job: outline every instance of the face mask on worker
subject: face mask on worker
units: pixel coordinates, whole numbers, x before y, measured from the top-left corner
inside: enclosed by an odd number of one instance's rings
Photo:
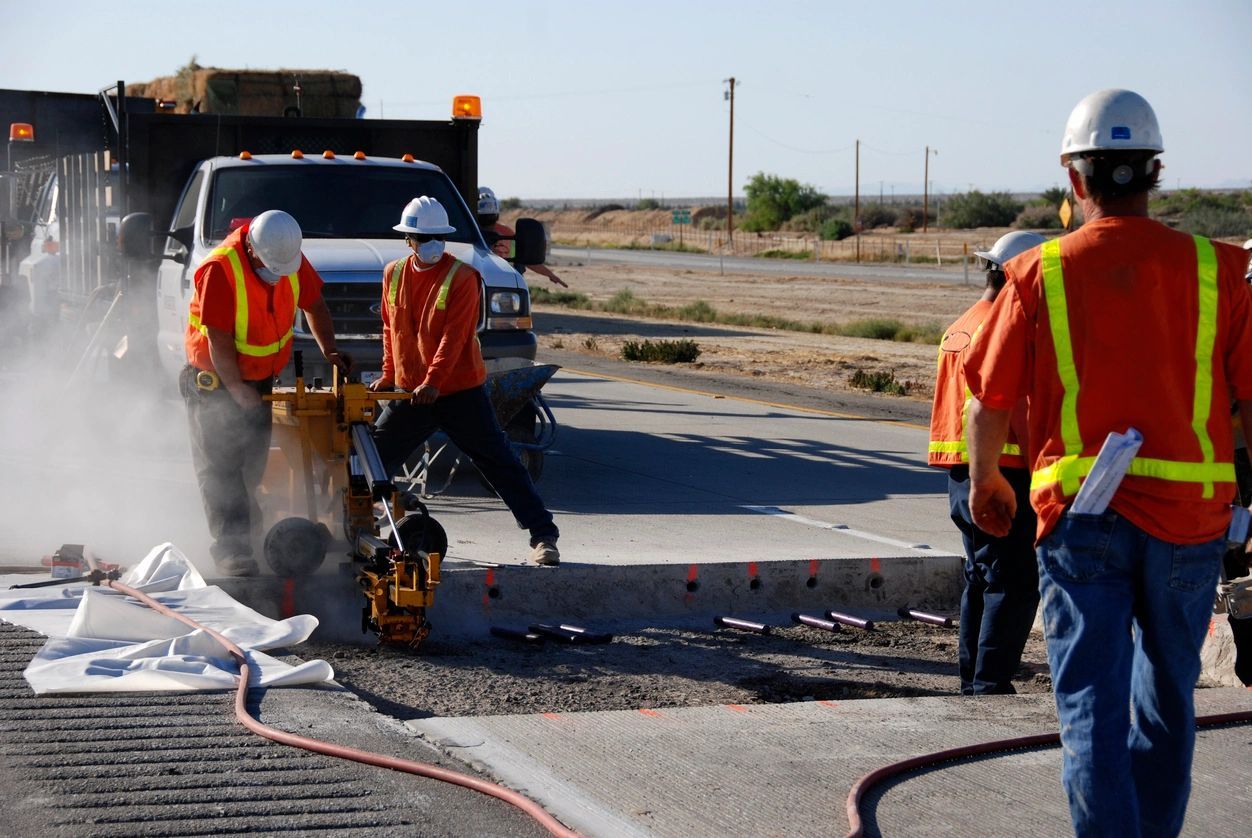
[[[270,285],[275,285],[282,277],[278,274],[262,266],[255,268],[256,275],[265,282]]]
[[[418,244],[416,250],[416,254],[419,261],[425,264],[432,264],[438,261],[442,257],[445,247],[445,242],[438,240],[432,240]]]

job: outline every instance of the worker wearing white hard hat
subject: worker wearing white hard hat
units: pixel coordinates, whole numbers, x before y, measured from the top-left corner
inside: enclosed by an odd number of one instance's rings
[[[188,362],[180,377],[180,390],[187,407],[193,458],[212,541],[210,552],[220,573],[233,576],[253,576],[260,570],[253,556],[252,531],[260,522],[253,498],[267,458],[272,414],[262,399],[290,358],[296,309],[303,309],[309,329],[328,361],[347,372],[351,359],[337,351],[331,315],[321,294],[322,280],[301,253],[302,233],[296,220],[284,211],[270,209],[233,231],[196,270],[185,339]]]
[[[506,260],[514,263],[520,272],[531,271],[545,277],[550,281],[562,287],[568,287],[567,283],[543,263],[521,265],[515,263],[516,249],[516,233],[513,228],[500,222],[501,205],[493,190],[484,186],[479,188],[477,207],[477,221],[489,246],[495,254]]]
[[[1018,399],[1029,398],[1029,435],[1025,454],[1031,478],[1043,619],[1063,747],[1062,777],[1077,835],[1177,835],[1183,826],[1190,786],[1195,725],[1193,697],[1237,487],[1229,402],[1236,399],[1245,431],[1252,426],[1252,303],[1244,277],[1248,254],[1238,247],[1172,229],[1148,217],[1149,196],[1159,181],[1164,144],[1156,115],[1142,95],[1111,88],[1088,95],[1072,110],[1063,135],[1060,157],[1085,220],[1080,229],[1032,249],[1005,263],[1006,284],[963,361],[971,399],[968,410],[972,518],[984,532],[1003,537],[1010,531],[1018,497],[998,467]],[[1121,459],[1099,458],[1102,450],[1119,453]]]
[[[557,565],[559,531],[499,423],[485,389],[486,373],[476,333],[482,304],[482,278],[476,270],[445,251],[446,236],[455,231],[442,204],[433,197],[421,196],[407,203],[394,230],[402,233],[412,253],[385,266],[382,281],[383,364],[381,377],[371,384],[373,390],[399,389],[413,393],[409,400],[388,400],[374,428],[375,443],[384,466],[392,475],[435,431],[441,429],[473,463],[513,513],[518,524],[530,534],[530,560],[539,565]]]
[[[1012,694],[1024,647],[1031,631],[1039,599],[1034,547],[1035,515],[1029,504],[1030,474],[1021,450],[1027,435],[1025,399],[1017,404],[1012,429],[997,463],[1016,494],[1018,505],[1009,534],[998,538],[982,531],[972,519],[969,507],[970,480],[966,433],[966,383],[961,361],[1005,283],[1004,263],[1045,240],[1036,232],[1014,231],[999,238],[989,250],[975,252],[986,271],[986,283],[980,298],[945,331],[939,353],[928,450],[928,464],[946,470],[950,517],[961,533],[965,549],[964,578],[958,637],[958,670],[961,692],[966,695]]]

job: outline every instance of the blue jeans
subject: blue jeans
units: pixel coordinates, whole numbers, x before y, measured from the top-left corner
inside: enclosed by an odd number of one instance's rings
[[[441,429],[460,450],[469,457],[485,479],[510,509],[520,527],[530,532],[532,547],[542,539],[557,539],[559,532],[528,474],[511,447],[506,434],[500,427],[484,387],[480,386],[439,397],[433,404],[424,405],[405,400],[389,401],[375,424],[373,435],[380,458],[389,475],[395,475],[406,459],[437,430]]]
[[[1177,545],[1152,537],[1110,509],[1101,515],[1065,515],[1037,547],[1046,636],[1063,746],[1063,779],[1077,836],[1176,836],[1182,828],[1188,798],[1195,736],[1193,691],[1200,671],[1200,651],[1210,618],[1224,538],[1202,544]]]
[[[962,594],[958,640],[958,662],[962,694],[970,695],[1016,693],[1011,681],[1020,666],[1021,656],[1033,624],[1039,601],[1037,566],[1034,545],[1037,519],[1029,499],[1030,472],[1024,469],[1002,469],[1017,497],[1017,511],[1008,536],[994,537],[977,528],[973,523],[969,507],[968,466],[955,466],[949,470],[948,488],[951,518],[962,534],[965,550],[965,586]]]

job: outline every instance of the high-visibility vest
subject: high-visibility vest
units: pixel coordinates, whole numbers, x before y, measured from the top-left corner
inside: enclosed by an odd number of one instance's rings
[[[1213,443],[1207,429],[1213,398],[1213,365],[1218,315],[1217,261],[1211,241],[1194,235],[1197,258],[1198,312],[1191,428],[1201,453],[1200,460],[1179,460],[1139,457],[1133,458],[1127,474],[1169,482],[1199,485],[1203,499],[1215,498],[1215,483],[1234,484],[1234,462],[1216,460]],[[1060,412],[1060,431],[1065,454],[1032,471],[1031,492],[1058,484],[1066,497],[1076,494],[1084,477],[1090,472],[1102,440],[1083,440],[1078,419],[1079,382],[1073,352],[1060,249],[1061,239],[1053,239],[1040,246],[1043,286],[1058,374],[1063,390]]]
[[[235,290],[235,320],[233,337],[241,374],[245,380],[258,380],[277,374],[286,363],[294,333],[295,314],[300,296],[300,284],[298,270],[279,280],[288,284],[291,296],[291,310],[271,310],[269,304],[261,305],[257,295],[249,295],[243,260],[245,256],[242,245],[243,238],[239,236],[236,242],[228,241],[211,251],[206,261],[217,260],[225,267]],[[198,332],[206,342],[208,329],[193,310],[188,317],[190,330]],[[278,338],[262,342],[256,338],[260,335]],[[276,287],[272,293],[279,293]]]
[[[436,310],[446,310],[448,295],[454,280],[461,268],[468,267],[458,260],[453,260],[446,268],[435,303]],[[404,266],[408,259],[403,257],[393,263],[389,279],[389,286],[387,290],[387,302],[390,312],[394,315],[398,298]]]

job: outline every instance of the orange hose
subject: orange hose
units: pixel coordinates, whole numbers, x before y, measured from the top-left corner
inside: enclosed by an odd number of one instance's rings
[[[235,700],[235,714],[240,723],[258,735],[279,743],[321,754],[429,778],[467,788],[499,799],[520,809],[554,835],[563,838],[580,838],[578,833],[566,827],[537,803],[514,791],[485,780],[425,763],[401,759],[334,744],[282,731],[261,723],[247,711],[246,700],[251,671],[244,650],[221,634],[167,607],[142,592],[116,581],[105,581],[108,586],[127,596],[134,598],[156,611],[206,633],[219,642],[235,660],[240,670]]]

